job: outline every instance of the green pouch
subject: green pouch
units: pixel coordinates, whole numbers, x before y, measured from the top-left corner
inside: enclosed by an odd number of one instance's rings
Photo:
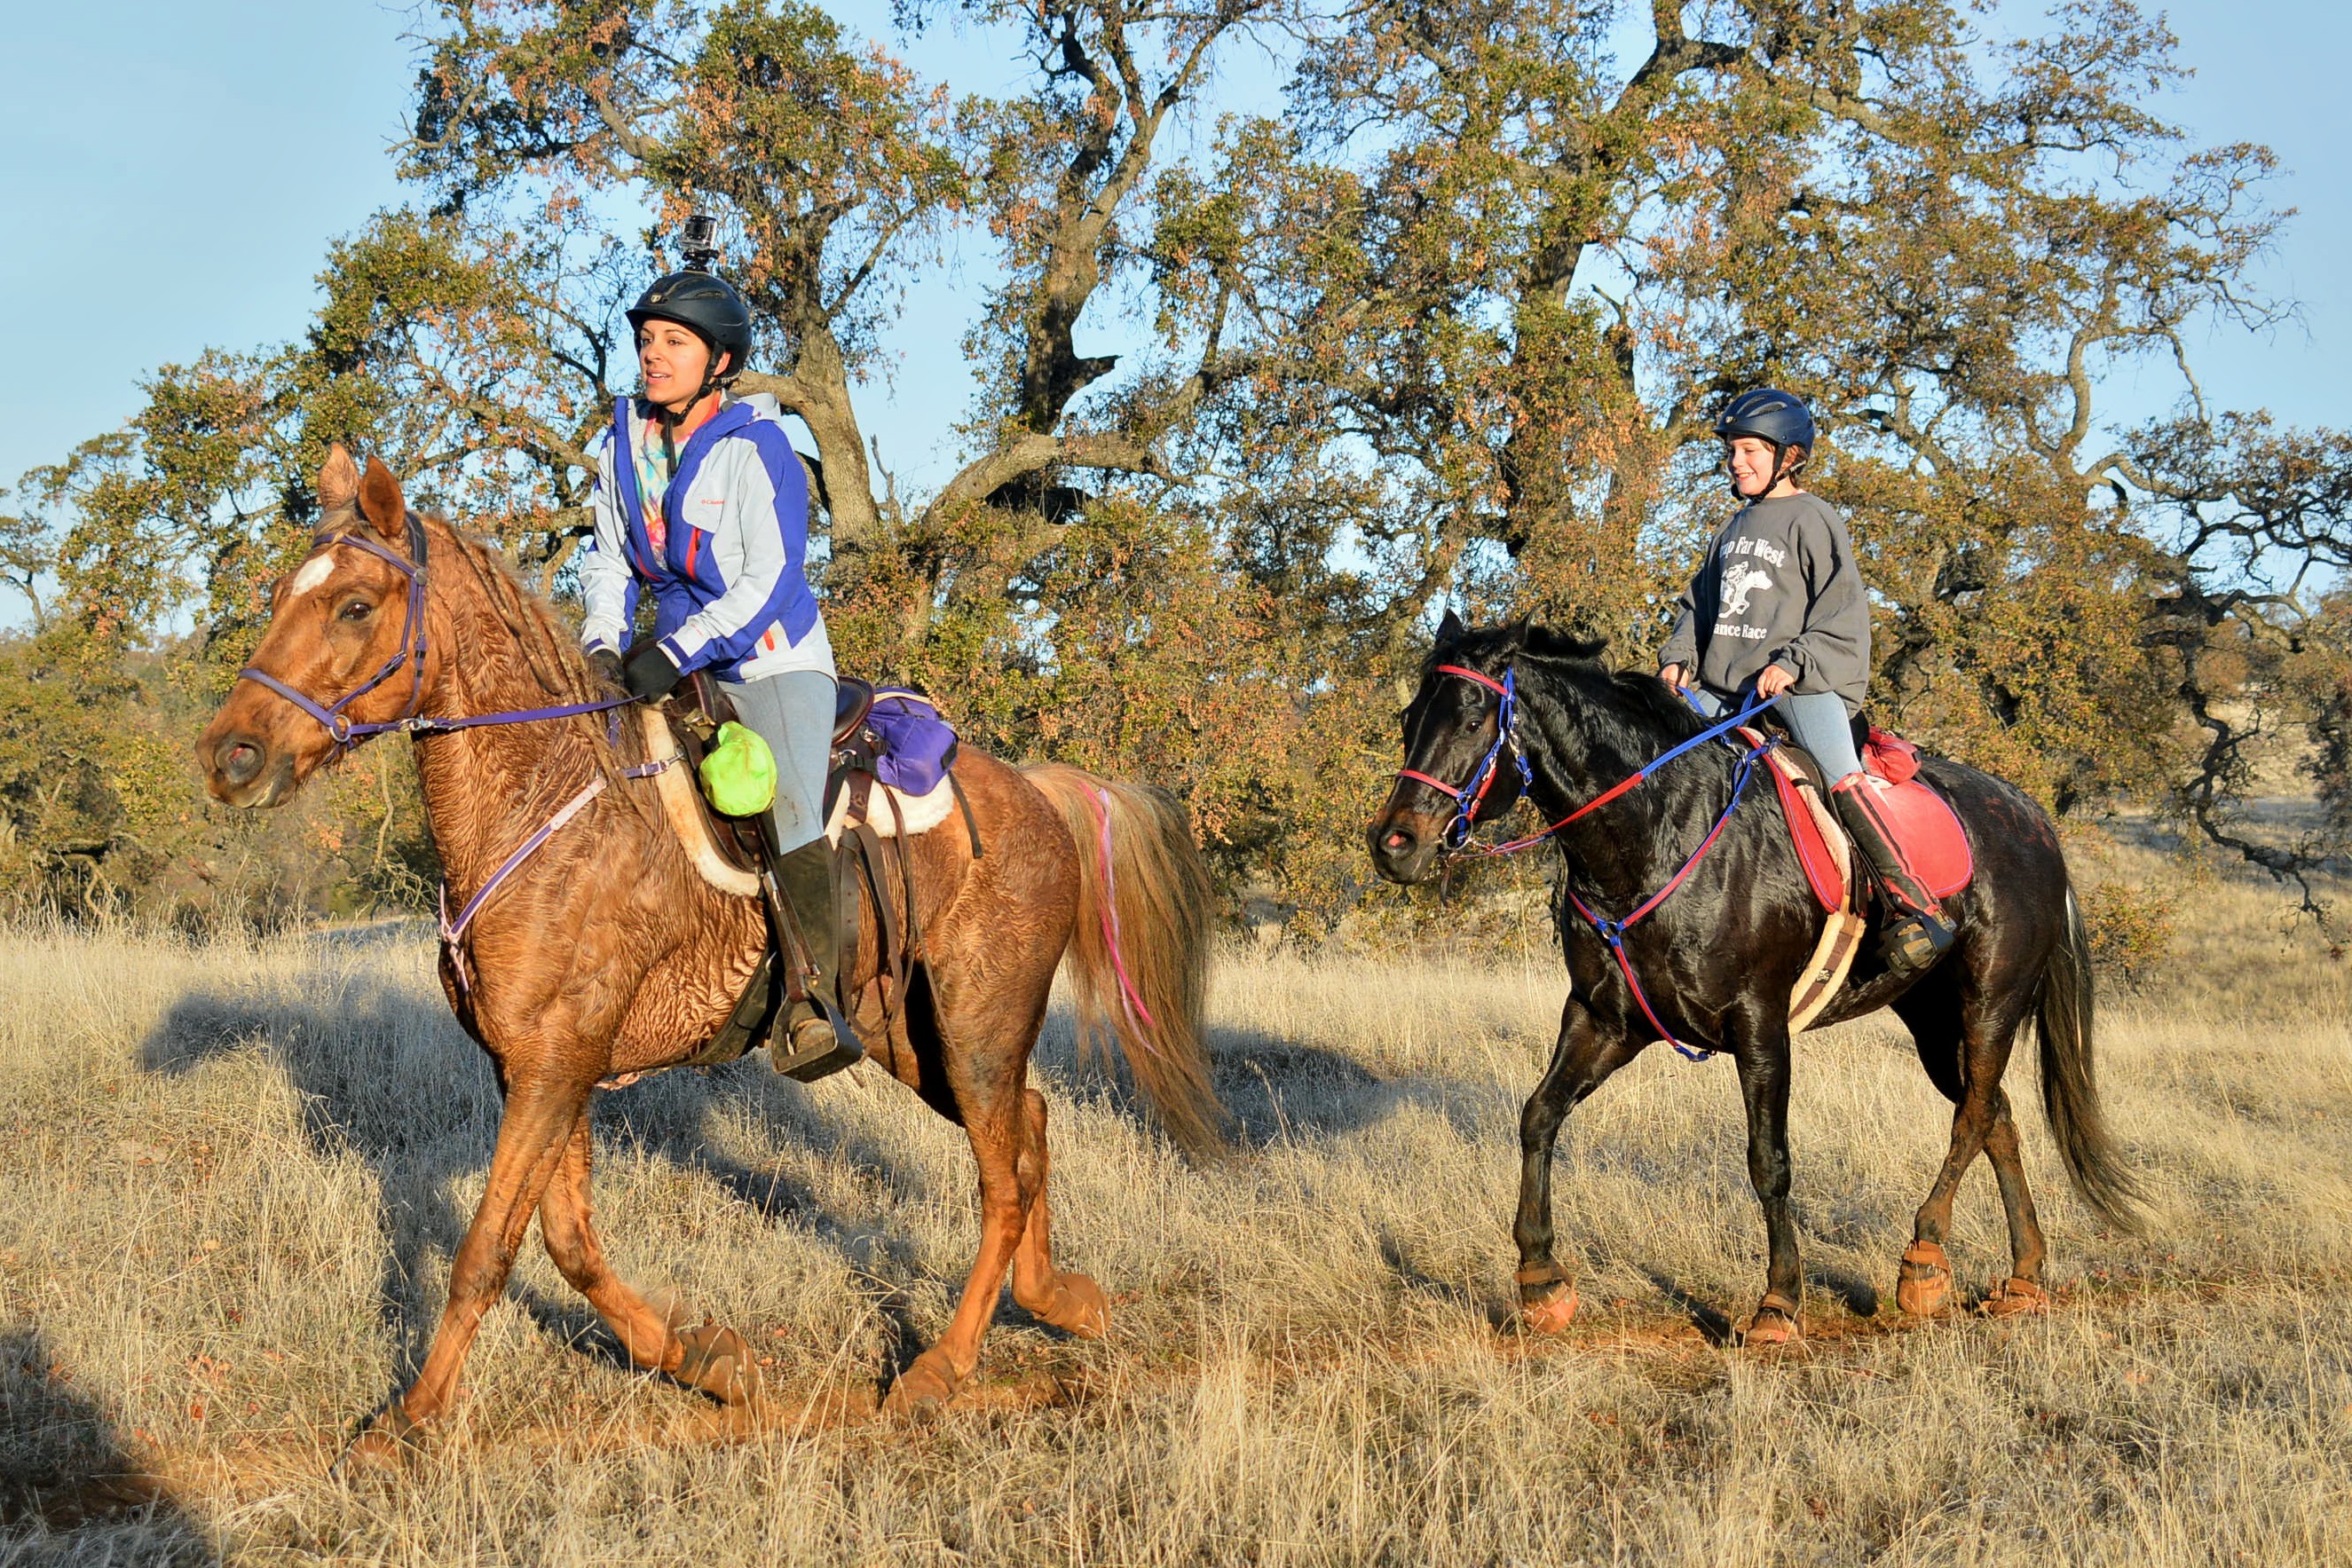
[[[698,773],[706,797],[718,812],[731,817],[749,817],[766,810],[774,800],[778,777],[775,760],[770,746],[759,734],[732,720],[720,726],[714,743],[700,762]]]

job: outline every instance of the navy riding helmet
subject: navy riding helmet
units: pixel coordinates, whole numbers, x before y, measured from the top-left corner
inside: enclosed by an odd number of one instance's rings
[[[1724,442],[1744,435],[1764,441],[1773,448],[1775,478],[1792,475],[1802,466],[1802,458],[1793,466],[1785,461],[1789,447],[1800,447],[1810,457],[1816,435],[1816,423],[1802,399],[1774,388],[1759,388],[1736,395],[1724,408],[1716,423],[1715,434]],[[1734,478],[1729,481],[1735,496],[1744,499]]]

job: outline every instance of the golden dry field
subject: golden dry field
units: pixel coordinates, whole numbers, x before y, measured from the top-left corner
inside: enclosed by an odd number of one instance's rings
[[[1071,1342],[1003,1307],[975,1391],[930,1425],[877,1418],[877,1388],[942,1325],[977,1232],[962,1137],[869,1068],[803,1090],[751,1061],[600,1096],[597,1204],[623,1274],[743,1330],[763,1349],[767,1400],[748,1420],[633,1371],[534,1244],[474,1352],[462,1413],[406,1479],[336,1479],[329,1462],[418,1355],[490,1145],[496,1102],[488,1067],[446,1014],[417,927],[194,946],[134,933],[16,929],[0,948],[0,1563],[2343,1563],[2352,1556],[2352,967],[2281,922],[2278,894],[2211,877],[2185,899],[2175,958],[2143,993],[2106,996],[2098,1052],[2108,1113],[2158,1206],[2146,1236],[2099,1234],[2067,1191],[2035,1111],[2026,1134],[2060,1300],[2045,1319],[1905,1322],[1891,1302],[1895,1262],[1946,1137],[1947,1116],[1890,1018],[1802,1039],[1792,1125],[1814,1338],[1799,1352],[1742,1353],[1723,1333],[1760,1289],[1762,1228],[1745,1176],[1732,1068],[1651,1052],[1571,1119],[1561,1150],[1562,1258],[1579,1258],[1585,1312],[1561,1341],[1528,1343],[1508,1324],[1516,1114],[1557,1019],[1561,972],[1227,954],[1215,975],[1213,1047],[1242,1151],[1199,1169],[1180,1159],[1055,1025],[1039,1058],[1054,1115],[1051,1189],[1060,1253],[1114,1294],[1110,1337]],[[1951,1250],[1976,1292],[2007,1268],[1991,1176],[1980,1165],[1964,1186]],[[2011,1072],[2020,1105],[2036,1104],[2029,1046]]]

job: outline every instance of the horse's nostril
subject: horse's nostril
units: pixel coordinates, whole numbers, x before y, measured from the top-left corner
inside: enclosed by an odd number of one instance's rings
[[[259,748],[248,742],[237,740],[223,747],[219,754],[220,773],[229,783],[240,785],[250,781],[259,772],[262,762],[262,754]]]

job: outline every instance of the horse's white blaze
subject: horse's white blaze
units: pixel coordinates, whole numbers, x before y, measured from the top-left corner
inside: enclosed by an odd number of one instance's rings
[[[307,593],[320,585],[333,571],[336,565],[334,548],[310,559],[299,570],[289,585],[289,596],[298,596]]]

